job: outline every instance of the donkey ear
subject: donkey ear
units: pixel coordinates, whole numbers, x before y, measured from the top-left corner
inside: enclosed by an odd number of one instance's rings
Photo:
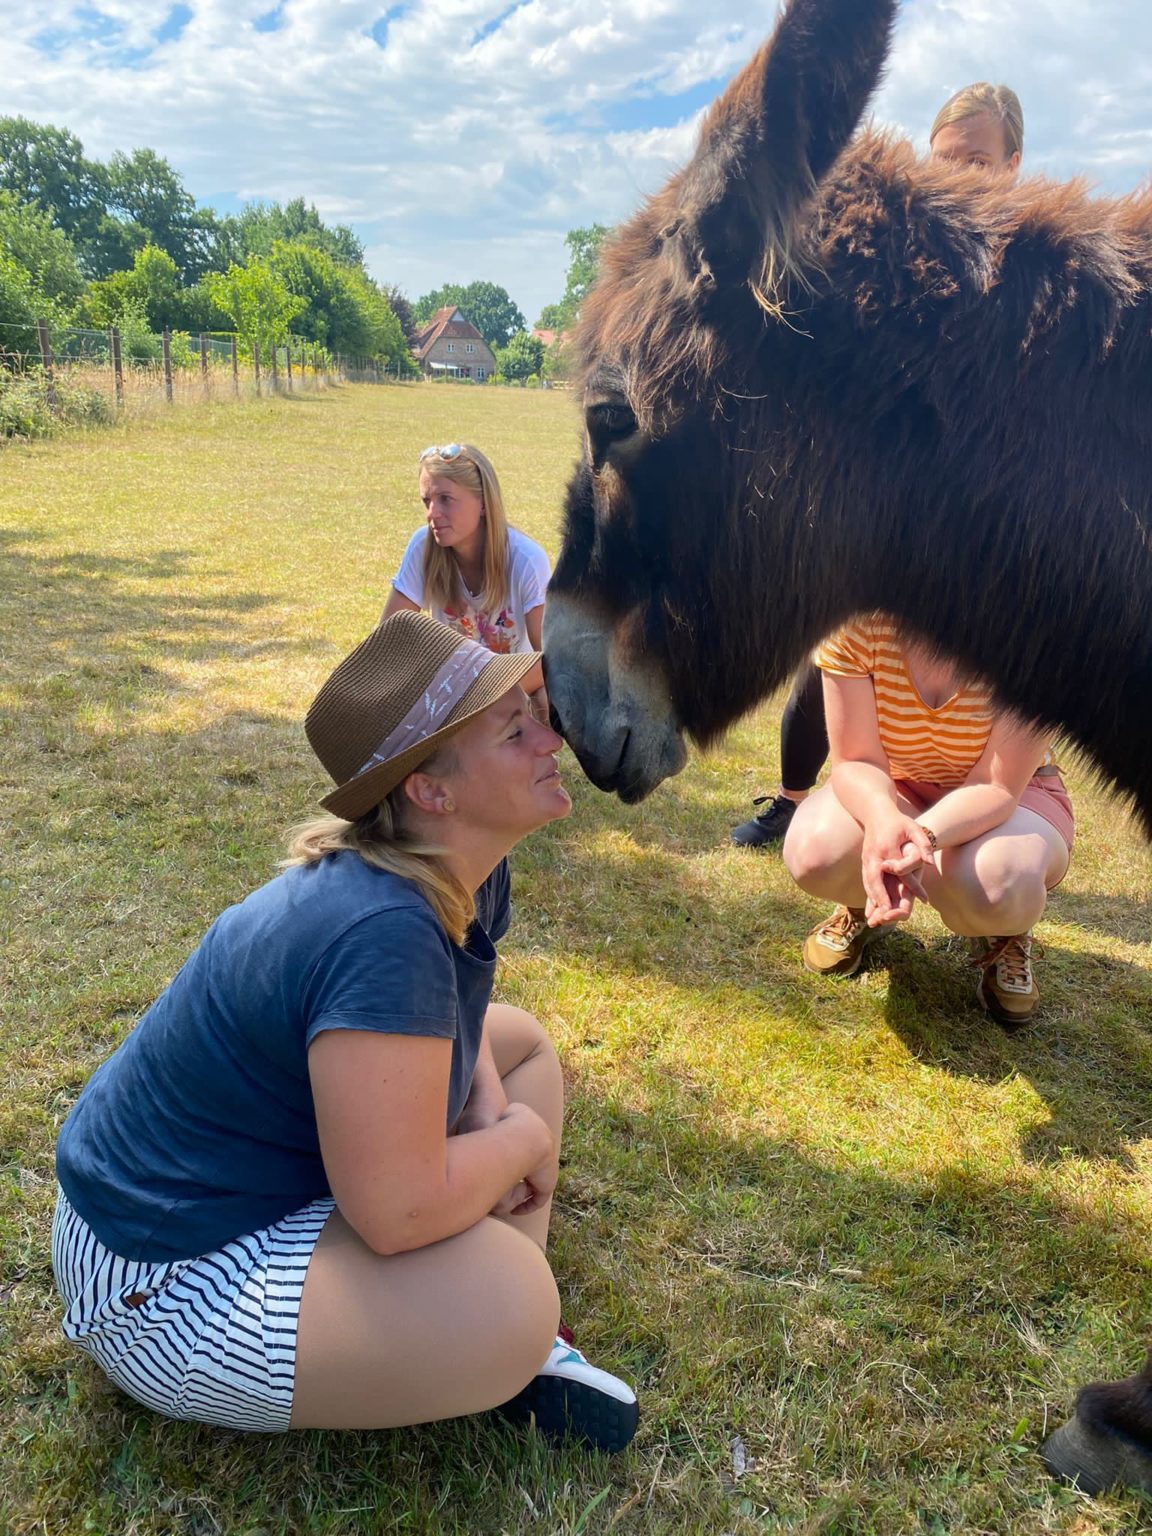
[[[704,122],[698,151],[679,178],[678,201],[685,235],[696,244],[704,265],[717,277],[744,279],[762,261],[771,267],[787,261],[797,217],[852,136],[879,81],[888,50],[898,0],[790,0],[773,36],[715,103]]]

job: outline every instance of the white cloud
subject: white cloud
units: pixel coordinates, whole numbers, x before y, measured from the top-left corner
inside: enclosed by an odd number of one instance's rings
[[[172,0],[0,0],[0,26],[5,36],[5,110],[68,126],[97,157],[146,143],[171,160],[199,199],[306,196],[330,219],[351,222],[363,234],[375,274],[416,294],[447,280],[493,279],[506,285],[530,320],[563,289],[568,227],[620,220],[690,152],[708,82],[730,75],[753,51],[772,24],[762,3],[731,0],[720,17],[690,0],[528,0],[514,9],[505,0],[284,0],[277,30],[256,29],[276,0],[185,0],[192,16],[178,37],[157,46]],[[1008,81],[1026,105],[1028,165],[1059,176],[1085,173],[1114,191],[1131,187],[1152,168],[1152,7],[1139,0],[908,0],[876,113],[923,141],[930,118],[951,91],[977,77]]]

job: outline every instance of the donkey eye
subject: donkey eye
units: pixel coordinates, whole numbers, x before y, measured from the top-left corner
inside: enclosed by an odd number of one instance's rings
[[[589,434],[594,441],[603,442],[615,441],[631,436],[637,429],[636,417],[625,402],[599,402],[589,406],[586,412],[586,423]]]

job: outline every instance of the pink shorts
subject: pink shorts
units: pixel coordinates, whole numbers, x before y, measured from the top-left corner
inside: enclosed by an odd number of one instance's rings
[[[1033,776],[1019,798],[1019,805],[1039,815],[1057,830],[1071,852],[1074,841],[1074,815],[1072,805],[1060,774],[1050,771]],[[939,784],[896,779],[896,789],[914,806],[917,816],[949,792],[950,787]]]

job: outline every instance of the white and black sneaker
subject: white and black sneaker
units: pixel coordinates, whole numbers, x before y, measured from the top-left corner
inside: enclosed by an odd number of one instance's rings
[[[591,1365],[573,1345],[569,1331],[562,1327],[546,1362],[530,1384],[497,1411],[518,1423],[534,1419],[537,1428],[546,1438],[578,1440],[606,1452],[616,1453],[628,1445],[637,1430],[639,1411],[636,1395],[624,1381]]]

